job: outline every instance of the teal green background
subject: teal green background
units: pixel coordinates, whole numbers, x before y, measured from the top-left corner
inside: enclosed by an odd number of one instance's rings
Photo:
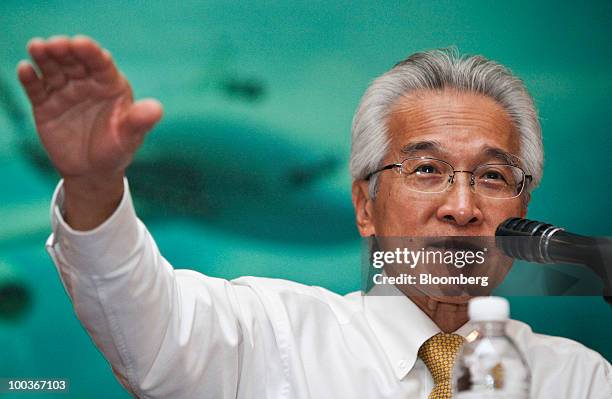
[[[323,286],[342,294],[360,288],[360,242],[353,224],[348,167],[351,119],[358,102],[369,82],[414,51],[456,45],[461,52],[482,54],[508,66],[525,81],[535,99],[542,120],[545,148],[545,170],[541,187],[534,191],[528,217],[555,223],[579,234],[612,235],[610,133],[612,49],[612,3],[603,1],[579,5],[573,2],[406,2],[402,3],[334,2],[279,3],[275,2],[28,2],[6,1],[0,3],[0,74],[1,84],[0,141],[0,278],[18,280],[31,290],[32,305],[18,320],[0,320],[0,377],[57,377],[71,380],[71,397],[90,398],[127,397],[76,318],[43,243],[50,232],[48,203],[57,180],[44,166],[24,97],[13,72],[18,61],[26,56],[25,46],[30,37],[80,33],[92,36],[111,51],[133,86],[136,98],[157,97],[165,106],[165,116],[137,157],[132,181],[138,211],[156,240],[163,254],[177,268],[192,268],[213,276],[232,278],[243,275],[280,277]],[[610,309],[599,297],[510,298],[513,317],[528,322],[536,332],[574,338],[612,360],[612,321]]]

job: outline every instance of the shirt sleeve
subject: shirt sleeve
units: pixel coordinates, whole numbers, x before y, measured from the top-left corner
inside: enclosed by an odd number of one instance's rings
[[[595,351],[574,340],[560,337],[534,333],[527,324],[512,319],[508,326],[512,338],[522,350],[530,369],[532,382],[531,398],[586,399],[597,399],[612,398],[612,367],[608,361]]]
[[[261,384],[270,378],[256,373],[265,373],[266,367],[259,361],[273,362],[281,357],[270,337],[273,330],[256,296],[250,288],[188,270],[175,270],[161,254],[145,226],[136,216],[127,182],[124,178],[124,195],[118,207],[108,219],[91,231],[75,231],[62,218],[63,192],[62,180],[57,186],[51,204],[52,232],[45,245],[52,258],[79,319],[111,365],[114,373],[127,390],[138,397],[189,398],[242,398],[238,385],[247,386],[256,396]],[[266,357],[255,352],[266,351]]]

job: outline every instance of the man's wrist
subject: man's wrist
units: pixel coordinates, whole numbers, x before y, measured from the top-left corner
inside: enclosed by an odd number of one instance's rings
[[[123,190],[123,182],[124,172],[106,175],[73,176],[63,176],[64,184],[63,182],[64,189],[67,194],[73,195],[84,198],[89,197],[93,197],[105,193],[112,194]]]
[[[65,177],[63,186],[64,190],[64,198],[63,215],[65,220],[73,229],[84,231],[93,229],[105,221],[116,209],[120,203],[124,193],[123,173],[115,176],[90,178],[80,178]]]

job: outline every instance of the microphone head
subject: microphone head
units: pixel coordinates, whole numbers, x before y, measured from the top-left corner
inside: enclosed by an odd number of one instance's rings
[[[560,230],[559,228],[550,224],[532,220],[514,217],[516,218],[510,218],[501,223],[496,230],[496,245],[507,255],[513,258],[524,260],[537,263],[553,263],[548,253],[548,246],[551,235]]]
[[[498,236],[533,237],[541,236],[551,228],[555,228],[553,225],[537,221],[514,217],[516,218],[510,218],[501,223],[497,228],[495,235]]]

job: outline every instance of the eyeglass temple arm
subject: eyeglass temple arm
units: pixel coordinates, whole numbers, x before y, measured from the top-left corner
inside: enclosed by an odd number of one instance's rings
[[[530,184],[533,180],[533,176],[531,175],[525,175],[525,176],[522,182],[516,185],[517,189],[520,187],[525,188],[527,184]]]
[[[391,169],[397,167],[401,167],[401,164],[389,164],[373,172],[372,172],[365,177],[364,180],[368,181],[374,175],[385,170]]]

